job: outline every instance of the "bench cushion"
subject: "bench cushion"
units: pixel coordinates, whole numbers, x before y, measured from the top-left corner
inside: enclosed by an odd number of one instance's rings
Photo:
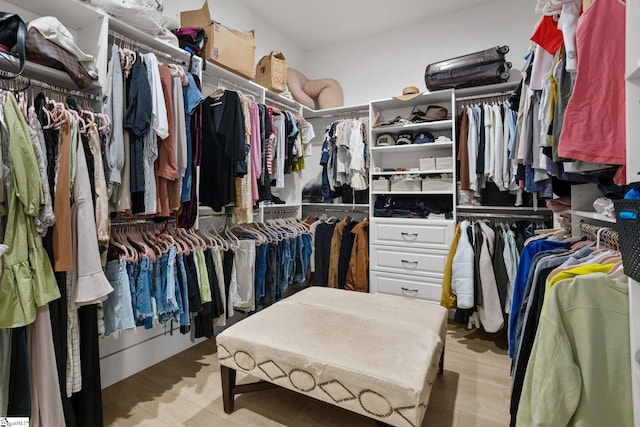
[[[439,358],[444,346],[447,311],[436,304],[386,295],[360,293],[329,288],[313,287],[304,290],[233,325],[217,336],[218,354],[220,364],[290,389],[396,426],[419,426],[424,416],[432,383],[438,369]]]

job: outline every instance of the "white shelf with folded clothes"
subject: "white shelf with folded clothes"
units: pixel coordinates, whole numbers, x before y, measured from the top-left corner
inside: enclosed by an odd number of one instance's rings
[[[370,291],[436,301],[440,294],[442,274],[446,257],[446,250],[454,232],[456,170],[454,164],[455,124],[451,114],[454,106],[453,89],[408,97],[382,100],[371,102],[371,116],[373,121],[370,174],[371,178],[370,275]],[[406,293],[406,283],[419,283],[421,291]],[[403,257],[392,257],[393,253],[402,253]],[[381,121],[389,124],[380,126]]]

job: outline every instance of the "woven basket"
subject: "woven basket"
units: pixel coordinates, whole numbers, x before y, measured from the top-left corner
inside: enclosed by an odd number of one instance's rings
[[[620,248],[624,267],[624,271],[627,276],[637,281],[640,281],[640,200],[618,200],[614,202],[616,214],[616,228],[619,234]],[[622,212],[627,213],[635,214],[635,219],[625,219],[621,217]]]

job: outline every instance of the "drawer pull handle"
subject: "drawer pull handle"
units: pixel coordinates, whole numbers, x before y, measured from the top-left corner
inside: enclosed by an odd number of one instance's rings
[[[408,237],[417,238],[418,234],[418,233],[401,232],[402,237]]]
[[[413,288],[401,287],[401,290],[404,292],[412,292],[416,293],[418,292],[418,288]]]
[[[404,260],[404,259],[400,261],[404,264],[408,264],[417,265],[418,263],[418,261],[414,261]]]

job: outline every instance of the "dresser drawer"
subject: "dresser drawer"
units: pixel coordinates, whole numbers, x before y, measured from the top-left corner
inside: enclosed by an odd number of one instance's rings
[[[435,278],[442,278],[448,252],[444,251],[429,249],[411,248],[403,249],[395,247],[375,245],[371,247],[370,260],[370,270],[380,270],[417,275],[428,275]]]
[[[370,291],[373,293],[380,293],[439,302],[441,298],[441,280],[425,277],[412,276],[376,271],[370,271]]]
[[[440,221],[436,223],[429,223],[428,220],[411,222],[406,221],[390,222],[385,222],[373,221],[370,226],[371,230],[371,243],[382,245],[396,245],[412,247],[422,247],[448,250],[455,228],[455,224],[451,222]]]

